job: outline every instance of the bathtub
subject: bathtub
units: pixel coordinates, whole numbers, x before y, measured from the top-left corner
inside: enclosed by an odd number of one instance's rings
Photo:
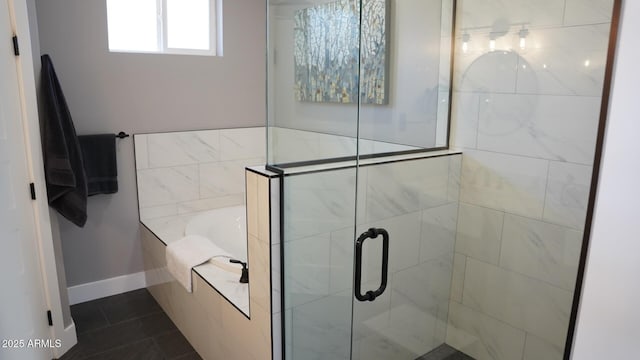
[[[247,262],[247,242],[246,219],[246,207],[242,205],[240,206],[228,207],[211,210],[197,215],[187,222],[185,229],[185,235],[199,235],[209,239],[220,250],[218,255],[211,260],[210,262],[217,266],[237,273],[240,269],[239,265],[234,265],[229,263],[229,259],[231,258]]]

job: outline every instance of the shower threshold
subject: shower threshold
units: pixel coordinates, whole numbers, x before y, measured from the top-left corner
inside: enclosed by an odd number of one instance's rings
[[[442,344],[430,352],[416,359],[417,360],[475,360],[475,359],[465,354],[446,344]]]

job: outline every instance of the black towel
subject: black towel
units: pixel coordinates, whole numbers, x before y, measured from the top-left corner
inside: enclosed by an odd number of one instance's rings
[[[87,219],[87,186],[86,179],[79,142],[67,104],[49,55],[42,55],[41,86],[45,104],[42,122],[42,139],[46,181],[49,204],[67,219],[78,226],[83,227]]]
[[[114,134],[104,134],[100,135],[91,135],[79,136],[80,144],[82,150],[85,173],[87,177],[88,191],[89,196],[100,194],[110,194],[117,193],[118,189],[117,172],[117,164]]]

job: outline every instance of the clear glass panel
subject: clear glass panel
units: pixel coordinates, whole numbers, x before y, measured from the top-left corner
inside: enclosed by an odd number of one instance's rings
[[[114,51],[158,51],[158,12],[156,0],[107,0],[108,36],[109,46],[109,50]]]
[[[452,26],[452,0],[438,1],[408,0],[397,1],[369,0],[363,2],[363,26],[362,73],[363,84],[383,78],[388,91],[384,103],[376,103],[368,100],[369,96],[366,88],[362,89],[360,120],[361,155],[408,150],[427,149],[446,146],[448,133]],[[380,10],[374,9],[386,7],[386,44],[383,56],[365,46],[369,45],[377,49],[382,46],[372,39],[368,40],[370,33],[376,34],[376,26],[382,26],[376,17]],[[370,53],[375,53],[375,61],[386,58],[384,76],[366,66],[374,60],[367,61]]]
[[[167,48],[186,49],[209,50],[210,46],[211,27],[210,26],[210,0],[166,0],[167,32]]]
[[[285,352],[286,359],[314,359],[349,360],[351,351],[351,341],[353,250],[356,176],[356,167],[352,168],[288,176],[284,178],[284,241],[282,247],[284,254],[284,282],[283,286],[285,337],[286,341]]]
[[[357,145],[359,42],[360,1],[355,0],[341,0],[336,2],[299,0],[289,1],[269,0],[268,77],[268,164],[279,164],[342,157],[355,157]]]
[[[328,162],[350,157],[355,153],[356,139],[360,131],[359,153],[363,155],[423,150],[446,146],[448,135],[452,15],[452,0],[434,1],[406,0],[394,2],[387,0],[367,0],[362,2],[362,26],[358,26],[357,2],[345,0],[335,2],[283,1],[271,0],[269,10],[268,128],[268,164],[281,164],[315,161]],[[358,40],[363,48],[358,54]],[[354,118],[361,122],[358,130]]]

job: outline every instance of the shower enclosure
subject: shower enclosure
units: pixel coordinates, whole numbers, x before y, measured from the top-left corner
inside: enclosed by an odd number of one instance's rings
[[[281,349],[284,359],[444,359],[456,350],[476,359],[561,359],[565,356],[584,234],[600,114],[614,0],[501,1],[485,0],[268,0],[267,168],[280,177],[280,236],[272,248],[272,258],[280,259],[273,275],[275,333],[282,333]]]

